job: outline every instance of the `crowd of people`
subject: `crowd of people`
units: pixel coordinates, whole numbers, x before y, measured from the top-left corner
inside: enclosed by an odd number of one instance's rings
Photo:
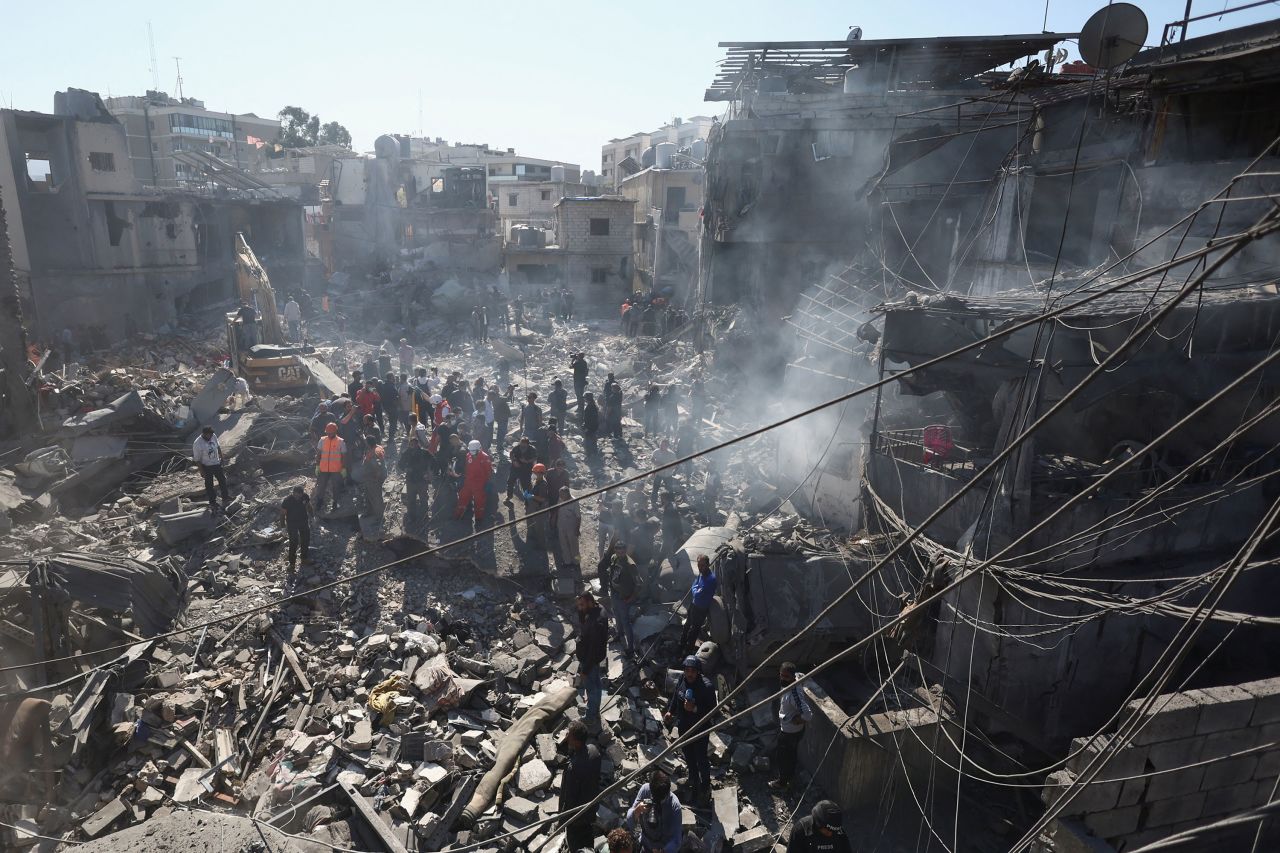
[[[625,392],[612,372],[592,390],[592,370],[584,352],[574,352],[567,366],[574,398],[562,379],[554,379],[543,396],[529,388],[521,396],[506,376],[464,378],[462,374],[416,365],[414,347],[401,338],[396,371],[386,349],[371,349],[360,369],[353,371],[345,393],[320,401],[308,426],[315,453],[315,481],[310,493],[299,484],[280,505],[280,519],[288,535],[287,571],[310,560],[310,531],[317,518],[331,517],[350,497],[361,520],[380,530],[384,522],[384,487],[391,463],[403,476],[403,530],[425,537],[437,522],[472,523],[477,532],[492,526],[500,505],[524,504],[526,548],[554,554],[557,566],[582,574],[582,510],[572,488],[571,471],[599,454],[601,437],[624,443]],[[681,547],[689,531],[676,498],[713,515],[720,479],[710,467],[700,502],[693,492],[688,462],[600,498],[595,564],[600,597],[588,585],[577,595],[576,682],[585,705],[580,719],[567,726],[560,808],[563,813],[590,803],[600,791],[600,746],[609,639],[615,637],[632,673],[652,656],[653,645],[642,649],[636,635],[637,606],[654,598],[646,586],[663,557]],[[684,674],[666,699],[662,721],[680,738],[688,778],[681,793],[665,771],[652,769],[626,813],[624,824],[608,834],[606,846],[610,852],[676,853],[682,842],[682,801],[701,809],[710,806],[712,784],[708,742],[719,699],[699,653],[704,629],[720,589],[713,561],[699,556],[674,659]],[[687,388],[651,386],[631,405],[643,432],[658,445],[643,467],[664,467],[696,452],[708,401],[701,381]],[[784,795],[792,791],[800,743],[813,712],[800,686],[804,676],[786,662],[777,671],[783,694],[777,718],[773,789]],[[847,853],[838,806],[824,800],[793,827],[789,849],[795,853]],[[217,436],[207,427],[192,448],[212,507],[229,496]],[[589,849],[593,843],[594,806],[563,820],[569,850]],[[563,436],[576,429],[586,460],[574,460]],[[507,316],[518,329],[524,309],[517,298]],[[478,338],[488,320],[478,308],[472,319]],[[662,309],[652,301],[630,308],[641,313]],[[572,299],[560,308],[572,316]]]

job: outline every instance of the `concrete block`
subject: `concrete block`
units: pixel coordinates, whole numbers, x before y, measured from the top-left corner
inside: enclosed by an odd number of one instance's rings
[[[740,772],[749,769],[752,759],[755,755],[757,749],[752,744],[744,742],[740,742],[733,747],[731,755],[731,763],[734,768]]]
[[[1229,755],[1249,749],[1259,744],[1258,737],[1262,730],[1249,728],[1242,728],[1229,731],[1216,732],[1204,736],[1204,744],[1199,757],[1203,760]]]
[[[1202,812],[1203,817],[1214,817],[1247,810],[1265,801],[1271,790],[1271,782],[1260,783],[1255,781],[1250,781],[1241,784],[1219,788],[1206,792],[1206,798]]]
[[[101,833],[128,811],[128,807],[122,799],[117,797],[101,808],[81,825],[81,829],[89,838],[93,838]]]
[[[1146,778],[1125,780],[1121,785],[1121,791],[1116,805],[1121,808],[1137,804],[1144,800],[1148,782]]]
[[[1200,790],[1206,768],[1202,766],[1162,774],[1157,776],[1149,777],[1146,797],[1149,802],[1181,797],[1191,794]]]
[[[1048,805],[1052,805],[1070,788],[1071,800],[1064,807],[1062,813],[1067,816],[1074,816],[1109,810],[1116,807],[1119,799],[1122,783],[1094,783],[1083,787],[1069,788],[1076,777],[1068,771],[1061,770],[1049,775],[1042,793],[1042,800]]]
[[[1148,749],[1148,760],[1153,770],[1167,770],[1197,762],[1200,758],[1205,738],[1201,736],[1197,736],[1150,745]]]
[[[1115,853],[1115,848],[1090,833],[1082,823],[1074,819],[1064,819],[1060,818],[1051,822],[1043,834],[1049,844],[1043,850],[1050,850],[1054,853]]]
[[[1260,726],[1275,723],[1280,723],[1280,678],[1273,678],[1263,680],[1243,683],[1237,686],[1255,698],[1253,715],[1250,721],[1251,726]]]
[[[1142,746],[1126,745],[1113,753],[1096,778],[1100,780],[1128,777],[1145,771],[1149,747]],[[1073,739],[1070,752],[1077,753],[1069,761],[1066,768],[1079,775],[1109,742],[1112,736],[1095,737],[1091,742],[1084,738]]]
[[[1207,793],[1201,791],[1191,795],[1162,800],[1150,804],[1144,826],[1149,829],[1168,826],[1189,819],[1197,818],[1202,814]]]
[[[1188,695],[1180,693],[1157,696],[1142,722],[1142,727],[1133,739],[1134,744],[1140,746],[1194,736],[1199,717],[1201,704]],[[1136,710],[1141,702],[1135,700],[1126,707],[1131,711]]]
[[[1133,832],[1137,830],[1142,812],[1142,806],[1134,805],[1132,806],[1086,815],[1083,819],[1086,827],[1096,836],[1106,839],[1115,839]]]
[[[1222,761],[1206,766],[1201,788],[1206,791],[1219,788],[1229,787],[1253,780],[1258,762],[1258,758],[1255,754]]]
[[[1259,758],[1254,777],[1256,779],[1271,779],[1280,774],[1280,748],[1259,753]]]
[[[359,751],[371,749],[372,744],[372,726],[370,721],[366,719],[357,721],[351,734],[346,738],[347,747],[354,751]]]
[[[545,790],[550,786],[552,779],[552,773],[544,762],[540,759],[533,759],[522,764],[519,769],[517,779],[517,787],[522,794],[529,794]]]
[[[734,853],[757,853],[774,845],[773,837],[766,827],[761,826],[754,829],[735,834],[733,838]]]
[[[1198,690],[1201,708],[1196,730],[1197,734],[1206,734],[1249,726],[1254,711],[1256,700],[1251,694],[1234,685],[1215,686]]]
[[[538,808],[536,803],[522,797],[509,797],[503,804],[503,814],[517,823],[527,824],[537,820]]]

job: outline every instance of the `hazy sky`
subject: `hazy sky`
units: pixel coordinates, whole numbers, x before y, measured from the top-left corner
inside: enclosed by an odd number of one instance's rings
[[[85,0],[17,3],[7,10],[5,48],[0,61],[0,103],[22,109],[51,111],[54,91],[72,86],[114,95],[139,94],[152,85],[146,24],[152,22],[161,90],[176,92],[174,55],[181,57],[184,94],[203,99],[210,109],[273,115],[284,105],[297,105],[347,125],[359,150],[367,150],[381,132],[419,132],[453,141],[486,142],[533,156],[567,160],[598,170],[602,141],[656,128],[672,117],[720,113],[720,105],[701,101],[723,52],[715,45],[722,40],[841,39],[854,23],[863,27],[865,38],[1040,32],[1045,17],[1043,0],[899,0],[873,3],[800,0],[622,4],[568,0],[546,3],[440,3],[418,0],[385,3],[283,2],[227,3],[216,5],[122,2],[88,13]],[[1074,33],[1105,0],[1049,0],[1048,30]],[[1163,23],[1182,17],[1183,0],[1139,0],[1151,23],[1147,44],[1158,44]],[[1273,5],[1192,25],[1191,36],[1278,16],[1280,7]],[[1198,0],[1195,14],[1223,9],[1222,1]]]

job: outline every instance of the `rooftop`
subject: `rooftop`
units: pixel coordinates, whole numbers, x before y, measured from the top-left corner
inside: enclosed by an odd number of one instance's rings
[[[881,69],[897,81],[918,87],[933,88],[941,84],[958,82],[1040,51],[1077,35],[1065,33],[1034,33],[1009,35],[839,41],[723,42],[718,45],[727,49],[716,76],[704,95],[707,101],[730,100],[749,77],[782,76],[792,85],[798,83],[806,91],[840,91],[845,70],[854,67]]]

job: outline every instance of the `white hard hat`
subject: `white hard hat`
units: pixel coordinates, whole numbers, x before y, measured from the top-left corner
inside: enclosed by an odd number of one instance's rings
[[[468,450],[473,453],[479,452],[482,447],[481,442],[473,439],[468,444]]]
[[[441,403],[443,399],[441,395],[435,394],[431,396],[430,400],[432,404],[437,405]]]

